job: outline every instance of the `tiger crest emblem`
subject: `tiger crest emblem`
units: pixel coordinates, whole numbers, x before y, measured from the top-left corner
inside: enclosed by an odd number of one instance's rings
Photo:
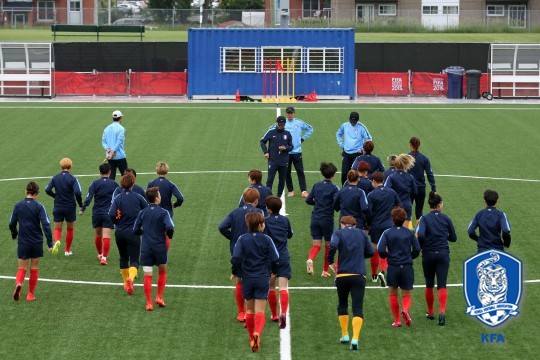
[[[472,256],[464,262],[464,293],[467,304],[466,314],[475,317],[484,324],[493,327],[500,325],[511,317],[518,315],[519,303],[521,299],[523,278],[522,269],[522,261],[506,253],[496,250],[490,250]]]

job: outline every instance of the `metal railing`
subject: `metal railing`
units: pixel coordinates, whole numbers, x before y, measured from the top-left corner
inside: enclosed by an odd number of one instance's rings
[[[138,11],[126,10],[118,8],[106,9],[94,9],[84,8],[80,11],[76,12],[66,8],[47,8],[29,7],[21,8],[4,6],[0,11],[0,26],[6,28],[26,28],[43,26],[47,28],[50,24],[133,25],[145,25],[150,28],[169,30],[186,29],[190,27],[235,28],[263,27],[267,28],[280,27],[281,16],[278,10],[238,10],[206,9],[201,12],[199,8],[187,9],[142,9]],[[333,8],[318,10],[290,9],[288,26],[294,28],[313,28],[352,27],[361,32],[422,32],[437,31],[478,32],[540,32],[540,10],[505,11],[499,16],[492,16],[485,10],[460,11],[456,14],[422,14],[421,10],[399,10],[393,15],[379,15],[375,10],[365,11]]]

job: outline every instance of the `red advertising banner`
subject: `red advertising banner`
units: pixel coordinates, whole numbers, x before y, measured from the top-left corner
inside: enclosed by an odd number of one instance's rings
[[[130,85],[130,95],[183,95],[187,94],[187,72],[148,73],[137,72],[139,73],[132,73],[130,77],[131,80]]]
[[[412,95],[431,96],[437,96],[446,95],[447,91],[447,86],[448,80],[446,74],[427,73],[419,72],[412,72]]]
[[[128,87],[128,76],[126,72],[116,73],[107,72],[92,74],[68,72],[55,72],[55,79],[56,84],[55,91],[55,95],[140,95],[144,96],[159,95],[183,95],[187,94],[187,73],[183,72],[159,73],[132,73],[130,76],[130,83]]]
[[[55,91],[56,95],[126,95],[127,85],[126,74],[125,72],[117,73],[99,73],[93,74],[91,73],[55,72]]]
[[[409,78],[408,73],[379,73],[375,72],[371,73],[359,72],[357,75],[357,95],[389,96],[404,96],[409,95]]]

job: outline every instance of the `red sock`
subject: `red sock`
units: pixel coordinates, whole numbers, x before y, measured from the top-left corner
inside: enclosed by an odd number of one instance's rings
[[[374,256],[370,258],[371,267],[371,271],[373,276],[377,275],[378,273],[377,271],[379,266],[380,258],[378,252],[379,251],[375,251]]]
[[[312,260],[314,260],[317,256],[321,248],[317,245],[313,245],[310,250],[308,258]]]
[[[144,290],[146,298],[146,302],[148,303],[152,303],[152,275],[144,275]]]
[[[328,272],[329,266],[327,259],[328,254],[329,252],[330,246],[329,244],[325,244],[324,257],[323,271]]]
[[[18,269],[17,273],[16,274],[16,285],[21,285],[23,284],[27,269]]]
[[[425,297],[428,310],[427,312],[430,314],[433,314],[434,312],[433,306],[434,304],[434,289],[432,288],[427,288],[426,286],[425,293]]]
[[[387,258],[383,259],[381,257],[379,263],[381,270],[386,272],[388,267],[388,262]]]
[[[446,310],[446,306],[448,295],[447,289],[445,288],[442,288],[438,289],[439,311],[439,312],[445,314]]]
[[[66,251],[71,251],[71,248],[74,236],[74,228],[68,228],[66,231]]]
[[[250,339],[252,338],[255,327],[255,321],[254,314],[250,313],[247,313],[246,316],[246,326]]]
[[[280,298],[281,312],[282,314],[286,314],[288,309],[289,301],[289,295],[288,290],[280,290]]]
[[[170,246],[171,242],[169,237],[167,235],[165,239],[166,241],[166,250],[168,253]]]
[[[400,321],[399,310],[399,305],[398,298],[397,294],[390,294],[389,297],[390,308],[396,322],[399,321]]]
[[[29,293],[34,293],[34,291],[38,281],[38,269],[30,269],[29,286]]]
[[[268,301],[272,316],[277,316],[277,298],[276,293],[274,289],[273,289],[269,291],[268,297]]]
[[[110,249],[110,238],[103,238],[102,251],[102,255],[105,257],[107,257],[109,253]]]
[[[412,297],[409,295],[403,295],[402,298],[402,307],[404,311],[409,312],[410,307],[412,303]]]
[[[53,235],[55,243],[57,241],[59,241],[62,237],[62,229],[60,228],[55,228],[54,231]]]
[[[255,314],[255,332],[259,333],[259,335],[261,335],[263,331],[265,323],[265,316],[264,312],[259,312]]]
[[[157,289],[158,287],[158,292],[157,296],[161,298],[163,297],[163,293],[165,288],[166,282],[166,276],[167,272],[165,270],[163,271],[159,271]]]
[[[98,253],[98,254],[102,254],[102,246],[103,248],[102,241],[102,237],[98,235],[96,235],[95,238],[95,246]]]
[[[242,291],[242,284],[241,282],[237,282],[236,284],[235,291],[235,296],[238,312],[238,313],[242,313],[245,312],[244,307],[244,301]]]

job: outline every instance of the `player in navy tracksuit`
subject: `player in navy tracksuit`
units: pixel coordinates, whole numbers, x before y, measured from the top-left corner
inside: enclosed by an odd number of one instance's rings
[[[416,221],[415,226],[417,225],[420,217],[422,216],[426,193],[426,186],[424,172],[431,187],[431,191],[435,192],[437,191],[434,177],[430,162],[428,157],[419,151],[420,145],[420,140],[417,136],[410,139],[410,150],[409,155],[413,156],[415,160],[414,164],[408,171],[416,181],[417,189],[417,194],[413,199],[415,206],[415,213]]]
[[[265,135],[261,138],[260,142],[261,148],[266,159],[268,159],[268,174],[266,186],[272,189],[273,184],[276,172],[278,172],[279,176],[277,196],[281,198],[285,185],[287,171],[289,160],[289,152],[293,150],[292,139],[291,133],[285,129],[286,119],[284,116],[278,116],[276,122],[276,128],[268,130]]]
[[[406,211],[401,208],[396,208],[391,212],[394,225],[393,227],[384,231],[377,245],[377,249],[381,258],[388,258],[388,264],[387,281],[389,289],[389,297],[390,307],[395,320],[392,326],[397,327],[401,326],[398,297],[398,288],[402,288],[402,309],[401,313],[407,326],[411,326],[412,322],[409,311],[412,302],[411,293],[414,283],[414,276],[413,261],[419,254],[421,250],[418,240],[412,231],[405,227],[403,225],[407,217]]]
[[[159,206],[161,199],[160,193],[158,187],[152,187],[146,190],[147,198],[149,205],[140,211],[135,221],[133,229],[134,234],[142,235],[140,260],[140,264],[143,268],[144,276],[144,290],[146,297],[146,311],[153,311],[152,294],[152,270],[154,265],[158,266],[159,272],[157,286],[157,295],[155,299],[156,304],[160,307],[165,307],[165,303],[163,297],[166,281],[168,254],[166,243],[166,237],[172,239],[174,231],[174,224],[168,211]]]
[[[385,168],[381,161],[379,157],[371,154],[374,149],[374,145],[373,141],[369,140],[363,144],[363,154],[357,157],[352,165],[351,169],[356,170],[358,169],[358,164],[361,160],[367,162],[370,166],[370,168],[367,175],[370,180],[372,174],[376,171],[384,172]]]
[[[437,283],[439,306],[439,318],[438,325],[445,326],[445,320],[446,307],[448,292],[447,294],[446,284],[450,261],[450,250],[448,242],[455,242],[457,238],[453,224],[450,218],[441,212],[443,208],[442,198],[434,192],[430,192],[428,201],[431,211],[420,218],[416,231],[419,242],[422,249],[422,263],[424,275],[426,283],[425,296],[428,309],[425,317],[431,320],[434,320],[434,293],[435,275],[437,279]]]
[[[322,244],[323,236],[325,240],[324,265],[321,277],[329,277],[327,258],[332,234],[334,230],[334,202],[339,189],[332,181],[337,171],[336,165],[329,163],[322,162],[320,166],[320,171],[325,180],[315,184],[306,199],[306,203],[314,206],[311,218],[310,230],[313,241],[306,264],[307,274],[313,276],[314,274],[314,260],[319,252]]]
[[[288,218],[279,214],[282,207],[282,202],[278,197],[269,196],[265,201],[268,215],[265,219],[266,226],[265,233],[270,236],[278,251],[279,255],[279,266],[276,274],[272,274],[270,281],[270,290],[268,296],[268,300],[272,314],[272,321],[279,321],[279,327],[283,330],[286,326],[286,315],[289,302],[288,283],[292,275],[289,251],[287,245],[288,240],[294,235]],[[277,298],[275,290],[276,276],[278,280],[281,310],[279,316],[277,312]]]
[[[348,185],[343,187],[338,193],[334,202],[334,211],[340,211],[340,218],[344,216],[353,216],[356,221],[357,227],[361,229],[365,229],[368,207],[368,201],[365,192],[361,189],[357,187],[359,176],[358,172],[351,169],[347,175],[347,181]]]
[[[472,240],[477,241],[478,253],[490,249],[496,249],[502,251],[506,248],[510,247],[511,241],[510,229],[510,224],[505,213],[495,208],[499,197],[497,192],[492,190],[486,190],[484,193],[484,200],[486,204],[486,208],[476,213],[468,228],[468,232],[469,236]],[[479,228],[479,235],[476,234],[476,228]]]
[[[80,208],[79,215],[82,216],[94,197],[94,205],[92,211],[92,225],[95,231],[95,245],[101,265],[107,265],[107,258],[110,248],[110,239],[114,225],[109,215],[109,210],[111,203],[112,195],[118,186],[116,182],[110,178],[111,169],[109,163],[104,163],[99,166],[100,178],[92,182],[90,186],[82,207]]]
[[[414,158],[407,154],[400,154],[395,160],[396,172],[385,179],[384,186],[391,188],[397,192],[401,202],[401,207],[407,212],[407,218],[404,224],[405,227],[412,229],[411,218],[412,220],[412,199],[417,195],[417,188],[415,179],[407,172],[414,164]]]
[[[250,345],[253,352],[258,352],[260,348],[260,342],[265,322],[265,316],[264,311],[269,290],[269,282],[271,273],[278,273],[279,255],[277,250],[271,238],[263,233],[265,226],[265,222],[263,214],[259,212],[252,211],[245,214],[245,220],[249,232],[244,234],[239,237],[236,243],[231,257],[232,273],[235,277],[242,277],[243,287],[242,295],[246,300],[247,305],[246,325],[250,339]]]
[[[30,267],[29,288],[26,300],[31,301],[35,300],[34,294],[38,279],[38,270],[39,260],[43,255],[43,233],[45,234],[48,250],[51,251],[53,246],[50,224],[45,208],[41,203],[37,202],[37,198],[39,193],[39,186],[34,182],[29,182],[25,189],[26,198],[15,205],[13,212],[10,218],[9,226],[11,233],[12,239],[18,240],[17,252],[18,260],[18,270],[16,274],[16,286],[13,295],[13,300],[18,301],[21,295],[22,287],[30,259]],[[19,232],[17,229],[17,224],[19,224]]]
[[[69,256],[73,254],[71,248],[74,236],[74,224],[76,220],[77,213],[76,208],[76,203],[82,208],[82,192],[81,187],[76,177],[71,174],[72,162],[70,158],[63,158],[60,163],[62,171],[53,177],[44,190],[50,196],[54,198],[53,216],[54,228],[54,243],[52,252],[55,256],[61,244],[60,240],[62,236],[62,229],[63,221],[66,220],[66,242],[65,255]]]
[[[266,186],[262,184],[262,171],[255,169],[248,172],[248,180],[250,184],[249,188],[254,188],[259,192],[260,196],[260,200],[256,207],[262,211],[266,217],[267,212],[264,200],[268,197],[272,195],[272,190]],[[243,207],[244,203],[241,195],[239,203],[239,207]]]
[[[135,176],[129,172],[125,172],[121,179],[121,186],[123,190],[112,201],[108,214],[116,226],[115,231],[116,242],[119,253],[119,265],[124,284],[124,288],[129,295],[133,295],[133,283],[138,271],[141,245],[141,236],[133,233],[133,227],[140,211],[148,205],[147,200],[134,191]]]
[[[393,226],[391,211],[401,204],[397,193],[393,190],[383,186],[384,176],[382,172],[375,172],[372,176],[372,182],[375,189],[368,194],[368,226],[372,244],[375,252],[373,257],[370,258],[372,278],[372,282],[380,281],[381,287],[386,287],[386,273],[388,265],[387,260],[380,258],[376,246],[380,239],[382,233]],[[378,270],[380,264],[380,272]]]
[[[353,318],[352,322],[353,330],[353,336],[350,348],[353,350],[358,350],[358,341],[364,318],[363,309],[363,303],[366,281],[366,274],[365,259],[373,256],[374,251],[365,232],[357,228],[356,220],[351,216],[343,216],[340,220],[341,229],[334,232],[332,238],[327,260],[330,265],[336,274],[336,284],[339,302],[337,309],[340,324],[342,332],[341,343],[349,343],[348,326],[349,319],[348,310],[348,298],[350,293],[352,300],[352,304]],[[334,261],[334,256],[337,250],[338,256],[339,268],[335,270]]]
[[[358,184],[357,186],[365,192],[366,196],[373,190],[373,186],[371,180],[368,176],[368,174],[370,170],[370,165],[366,162],[361,160],[358,164],[357,169],[359,176]]]
[[[395,160],[397,157],[397,155],[390,155],[387,157],[388,165],[389,163],[389,167],[388,169],[384,171],[384,177],[385,179],[392,174],[396,172],[395,165]]]
[[[180,207],[184,200],[183,194],[181,192],[175,184],[166,178],[167,173],[168,175],[169,168],[168,164],[163,162],[158,162],[156,165],[156,171],[159,177],[148,184],[147,188],[158,187],[160,193],[161,199],[160,206],[169,212],[171,219],[173,216],[173,208]],[[168,252],[170,245],[170,239],[166,238],[167,250]],[[175,196],[177,200],[175,203],[172,203],[172,196]]]
[[[138,184],[134,184],[132,189],[131,190],[131,191],[140,195],[146,200],[146,190]],[[125,175],[126,173],[130,173],[134,175],[135,181],[137,176],[135,169],[131,168],[124,170],[124,173],[121,175]],[[119,194],[125,190],[121,187],[123,186],[118,186],[113,194],[112,198],[116,197]]]
[[[235,245],[239,237],[248,231],[244,216],[249,212],[259,212],[263,215],[262,211],[257,209],[256,207],[260,198],[259,192],[254,188],[249,188],[244,190],[243,195],[243,199],[244,205],[230,212],[224,220],[219,224],[218,229],[223,236],[230,241],[229,247],[230,249],[230,254],[232,255]],[[236,277],[235,296],[238,311],[237,318],[239,322],[245,322],[245,308],[244,299],[242,295],[242,283],[240,277]],[[234,275],[231,275],[231,282],[235,279]]]

